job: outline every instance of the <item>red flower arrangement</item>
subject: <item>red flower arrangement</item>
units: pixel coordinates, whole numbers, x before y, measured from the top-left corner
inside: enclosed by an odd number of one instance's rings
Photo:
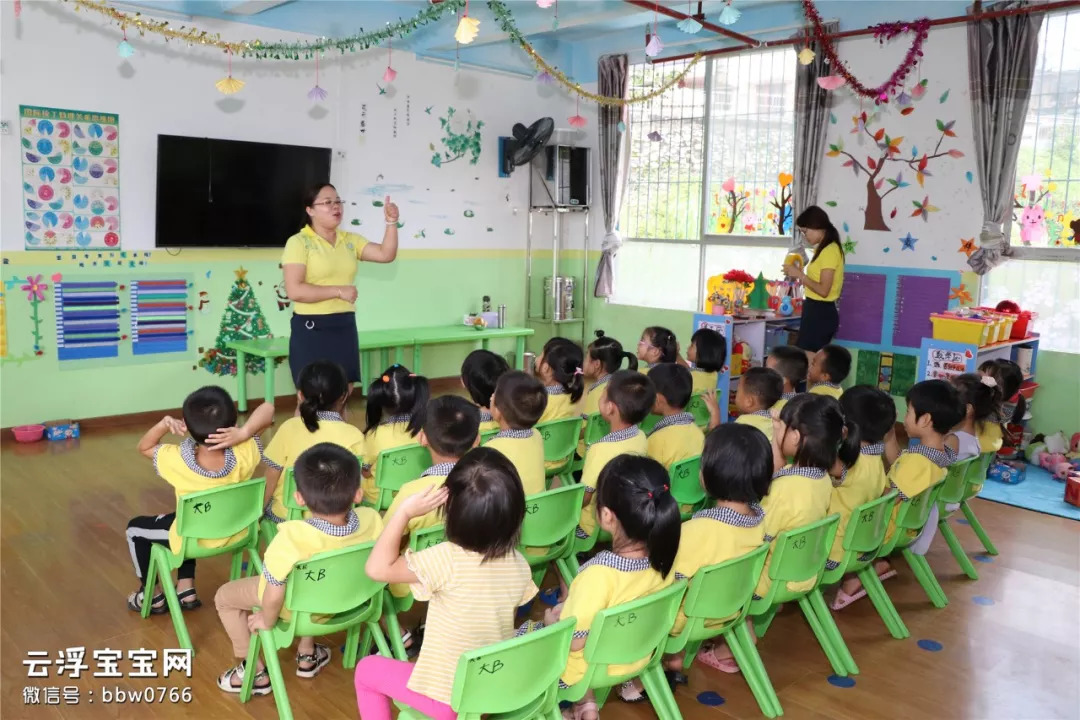
[[[742,270],[730,270],[722,276],[725,281],[747,284],[751,284],[755,283],[755,278],[748,273]]]

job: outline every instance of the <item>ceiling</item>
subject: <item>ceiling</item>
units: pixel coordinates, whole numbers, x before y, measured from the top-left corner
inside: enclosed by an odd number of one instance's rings
[[[596,58],[608,52],[630,52],[632,62],[644,59],[645,36],[655,19],[666,48],[661,57],[741,44],[707,29],[691,36],[675,28],[678,20],[626,0],[563,0],[545,10],[533,0],[507,0],[516,22],[540,53],[580,82],[595,80]],[[224,19],[273,29],[332,37],[351,34],[414,15],[429,4],[421,0],[129,0],[112,2],[121,9],[138,9],[178,23],[195,23],[199,17]],[[524,54],[508,45],[506,35],[500,31],[484,1],[473,0],[468,13],[481,21],[480,32],[474,43],[457,48],[453,38],[454,21],[447,19],[420,29],[400,44],[423,57],[452,61],[459,51],[461,63],[531,75],[533,69]],[[823,18],[840,20],[842,29],[862,28],[880,21],[964,14],[966,2],[954,0],[819,0],[817,6]],[[787,37],[798,31],[805,22],[799,0],[733,0],[742,17],[727,29],[759,39]],[[700,5],[705,21],[716,24],[725,0],[664,0],[659,5],[681,13],[697,13]],[[553,28],[556,6],[558,10],[558,28]],[[269,30],[261,39],[277,39]]]

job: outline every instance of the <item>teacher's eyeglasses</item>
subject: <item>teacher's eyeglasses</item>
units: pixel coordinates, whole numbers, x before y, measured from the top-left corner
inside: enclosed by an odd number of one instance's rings
[[[334,200],[328,200],[311,204],[314,206],[337,207],[344,207],[345,202],[339,198],[340,199]]]

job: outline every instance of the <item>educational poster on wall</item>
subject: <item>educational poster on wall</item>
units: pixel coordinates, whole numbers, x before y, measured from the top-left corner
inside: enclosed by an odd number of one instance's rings
[[[733,316],[719,316],[698,313],[693,316],[693,332],[703,328],[713,329],[720,333],[725,339],[727,343],[727,356],[730,361],[731,351],[731,340],[733,336]],[[717,389],[717,400],[720,412],[720,419],[722,423],[727,421],[731,379],[730,364],[726,364],[718,376]]]
[[[26,250],[89,249],[119,249],[121,234],[119,198],[119,124],[117,114],[27,106],[20,106],[20,133],[22,172],[24,246]]]
[[[187,352],[188,346],[188,290],[190,283],[184,279],[155,279],[133,280],[130,285],[130,312],[132,351],[134,355],[150,355]]]
[[[918,377],[922,380],[942,379],[947,380],[962,374],[974,372],[976,361],[974,346],[969,344],[952,342],[928,338],[924,338],[920,349]]]

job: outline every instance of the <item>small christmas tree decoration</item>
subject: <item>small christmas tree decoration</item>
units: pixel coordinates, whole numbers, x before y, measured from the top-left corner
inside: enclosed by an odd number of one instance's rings
[[[748,307],[757,310],[765,310],[769,309],[769,294],[767,290],[767,282],[762,273],[758,274],[753,289],[750,293],[748,299]]]
[[[212,374],[224,376],[236,374],[237,370],[235,351],[227,347],[226,342],[235,340],[273,337],[250,284],[246,279],[247,270],[241,267],[235,271],[237,278],[231,289],[214,346],[208,349],[198,363]],[[246,371],[254,374],[264,371],[264,362],[262,358],[249,355],[246,362]]]

